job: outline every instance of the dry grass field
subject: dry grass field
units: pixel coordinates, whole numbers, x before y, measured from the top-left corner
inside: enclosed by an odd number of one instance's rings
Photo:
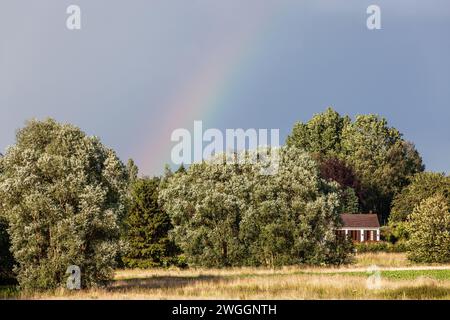
[[[290,267],[278,269],[241,268],[235,269],[190,269],[184,270],[174,269],[120,270],[116,272],[115,278],[107,288],[86,290],[75,292],[60,290],[51,293],[29,294],[19,293],[12,290],[3,290],[3,298],[36,299],[450,299],[450,265],[413,265],[408,262],[404,254],[396,253],[368,253],[358,255],[354,264],[337,268],[326,268]],[[370,275],[366,269],[375,264],[381,272],[381,281],[378,289],[368,289],[367,280]]]

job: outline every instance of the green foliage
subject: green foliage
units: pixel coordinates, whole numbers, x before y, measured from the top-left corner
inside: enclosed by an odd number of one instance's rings
[[[448,201],[443,195],[436,195],[422,201],[414,210],[412,214],[408,216],[407,225],[409,236],[407,243],[409,251],[408,258],[413,261],[430,263],[435,262],[441,263],[450,262],[450,215]]]
[[[408,182],[408,178],[415,173],[423,171],[422,159],[412,144],[404,140],[400,132],[393,127],[389,127],[386,120],[375,115],[359,115],[353,122],[347,117],[342,117],[336,112],[328,108],[323,114],[315,115],[307,124],[297,123],[287,141],[287,145],[303,149],[312,153],[318,153],[319,159],[327,159],[331,157],[337,157],[353,168],[361,184],[364,195],[361,205],[363,211],[371,211],[380,213],[384,222],[387,218],[392,199]]]
[[[80,266],[82,287],[92,287],[103,283],[112,277],[115,258],[119,249],[119,225],[125,211],[124,205],[127,194],[128,176],[124,166],[113,151],[103,146],[97,138],[87,136],[79,129],[71,125],[59,124],[53,120],[49,119],[41,122],[36,120],[28,122],[25,128],[18,131],[16,144],[8,149],[6,155],[0,160],[3,173],[0,177],[1,214],[8,220],[13,255],[18,264],[16,271],[21,289],[48,289],[64,286],[67,278],[66,271],[69,265]]]
[[[294,126],[291,135],[287,138],[286,143],[288,147],[293,147],[306,150],[314,154],[315,153],[325,157],[335,157],[341,153],[342,136],[342,132],[344,129],[352,120],[348,117],[342,117],[330,107],[323,113],[314,115],[311,120],[306,123],[297,122]]]
[[[392,199],[408,182],[408,177],[423,170],[422,161],[420,157],[412,144],[403,140],[400,133],[396,128],[388,127],[386,119],[373,115],[367,115],[363,116],[358,116],[355,121],[344,129],[342,134],[343,144],[343,151],[346,162],[352,165],[360,178],[364,188],[366,191],[364,207],[366,211],[370,211],[378,212],[382,215],[382,219],[386,221]]]
[[[353,189],[349,187],[343,189],[339,191],[341,205],[339,211],[341,213],[359,213],[359,200],[354,189]]]
[[[132,187],[131,194],[132,203],[126,221],[127,231],[126,240],[128,245],[128,249],[126,254],[123,258],[125,265],[132,268],[146,268],[164,266],[178,263],[177,258],[178,250],[173,241],[169,240],[168,233],[172,228],[169,215],[162,209],[158,203],[158,199],[160,184],[160,178],[145,178],[136,180]]]
[[[393,244],[397,244],[397,243],[406,241],[408,238],[408,233],[407,226],[406,222],[394,222],[390,221],[388,225],[382,227],[381,232],[381,237],[387,241]]]
[[[405,245],[404,243],[400,243],[394,244],[387,242],[381,241],[379,242],[371,242],[355,243],[354,245],[357,253],[376,252],[404,252],[407,250]]]
[[[320,179],[316,163],[304,152],[297,149],[278,149],[280,158],[279,171],[274,175],[262,175],[260,170],[262,163],[254,164],[246,162],[227,164],[215,160],[191,165],[185,174],[176,175],[169,179],[166,189],[162,191],[161,198],[174,223],[173,235],[183,250],[191,264],[212,267],[251,265],[261,265],[272,266],[304,263],[309,264],[337,264],[345,262],[351,249],[349,243],[336,238],[335,229],[341,224],[338,213],[339,199],[336,187]]]
[[[424,200],[437,194],[442,194],[447,198],[447,202],[450,206],[450,178],[443,173],[423,172],[413,176],[409,185],[404,188],[393,200],[391,213],[390,222],[399,222],[406,221],[408,215],[412,213],[415,207]]]

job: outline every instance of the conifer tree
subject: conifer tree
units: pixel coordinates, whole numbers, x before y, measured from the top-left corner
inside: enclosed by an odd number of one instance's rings
[[[161,183],[160,178],[154,178],[144,178],[136,180],[132,186],[131,191],[131,206],[126,221],[126,227],[127,231],[126,238],[128,249],[123,261],[127,267],[136,268],[147,268],[159,266],[165,266],[177,263],[176,257],[178,250],[173,241],[169,239],[169,231],[173,228],[169,216],[158,203],[158,196]]]

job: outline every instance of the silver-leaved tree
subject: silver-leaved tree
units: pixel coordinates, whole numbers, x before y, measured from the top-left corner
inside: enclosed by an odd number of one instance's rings
[[[103,283],[111,278],[119,247],[119,225],[124,214],[127,194],[128,175],[124,166],[113,151],[107,148],[95,137],[90,137],[74,126],[48,119],[44,121],[29,121],[24,128],[18,131],[16,144],[8,149],[4,157],[0,159],[3,172],[0,179],[1,214],[8,220],[11,246],[17,265],[15,270],[21,289],[49,289],[64,286],[68,275],[65,274],[69,265],[77,265],[81,270],[81,282],[83,287],[92,287]]]
[[[437,194],[424,200],[414,208],[413,213],[408,216],[406,225],[409,236],[407,244],[409,250],[408,257],[411,261],[426,263],[446,263],[450,262],[450,212],[447,198],[441,194]]]
[[[191,264],[212,267],[251,265],[261,265],[270,266],[294,264],[338,264],[346,261],[351,251],[351,246],[346,240],[336,237],[335,229],[340,227],[338,185],[321,180],[316,162],[305,152],[298,149],[280,148],[279,153],[279,165],[274,175],[261,175],[261,167],[265,162],[246,161],[244,156],[240,156],[241,161],[222,163],[219,156],[214,159],[191,165],[186,173],[173,175],[159,197],[175,225],[172,233],[176,241],[180,245]],[[255,155],[250,155],[248,159],[256,159]]]

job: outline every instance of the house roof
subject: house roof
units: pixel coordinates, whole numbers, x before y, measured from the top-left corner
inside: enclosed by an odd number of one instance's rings
[[[377,214],[340,214],[341,218],[343,222],[343,228],[365,228],[363,227],[372,228],[379,228],[380,226]]]

